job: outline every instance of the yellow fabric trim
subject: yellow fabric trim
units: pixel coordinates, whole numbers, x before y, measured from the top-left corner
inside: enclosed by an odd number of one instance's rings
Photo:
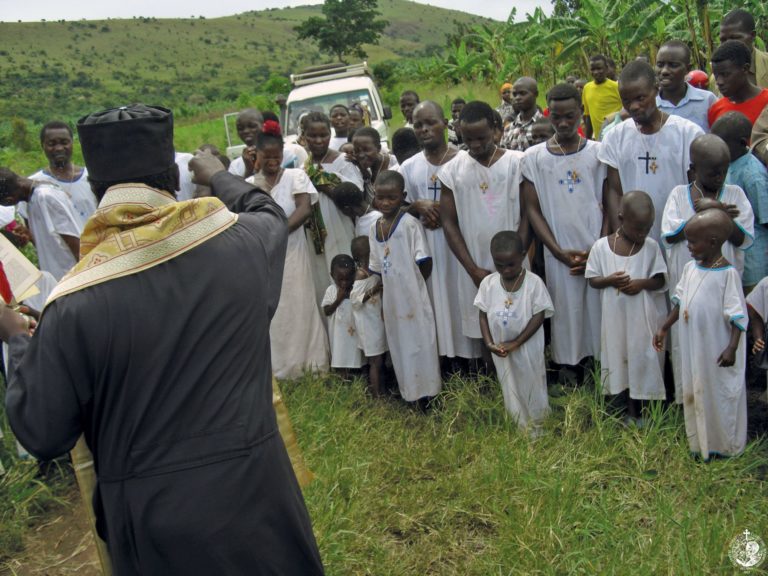
[[[110,280],[137,273],[169,260],[193,248],[225,230],[237,222],[237,215],[230,212],[219,199],[211,197],[198,198],[178,203],[170,194],[139,184],[122,184],[111,187],[106,193],[97,210],[87,223],[80,240],[80,260],[62,279],[49,296],[46,306],[61,296]]]

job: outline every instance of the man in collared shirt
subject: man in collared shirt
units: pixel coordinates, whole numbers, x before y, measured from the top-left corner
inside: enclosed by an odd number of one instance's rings
[[[738,40],[745,44],[751,52],[751,64],[747,74],[751,83],[762,88],[768,88],[768,53],[758,50],[754,45],[756,34],[755,18],[747,11],[740,9],[734,9],[724,16],[720,24],[719,39],[721,44],[729,40]],[[716,96],[720,95],[712,73],[709,84]]]
[[[683,117],[695,123],[705,131],[709,132],[708,110],[718,98],[711,92],[693,87],[684,80],[690,69],[690,61],[691,53],[689,47],[685,43],[678,40],[670,40],[662,44],[657,54],[656,63],[656,72],[659,84],[659,92],[656,98],[657,107],[666,113]]]
[[[536,120],[543,117],[537,106],[536,99],[538,95],[538,87],[535,79],[528,77],[521,77],[513,83],[512,94],[517,114],[511,123],[506,127],[500,146],[513,150],[524,151],[533,144],[532,130]]]

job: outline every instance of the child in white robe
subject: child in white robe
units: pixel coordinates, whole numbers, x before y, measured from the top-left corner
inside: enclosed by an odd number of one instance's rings
[[[721,247],[732,232],[732,219],[721,209],[713,208],[697,213],[684,226],[689,249],[695,260],[686,265],[672,299],[673,308],[664,324],[654,337],[653,343],[657,351],[663,350],[669,328],[679,320],[683,404],[686,433],[691,451],[708,460],[711,454],[731,456],[740,454],[746,445],[746,392],[745,379],[746,353],[745,338],[741,337],[747,326],[747,312],[739,274],[722,254]]]
[[[359,369],[363,364],[362,355],[357,345],[358,339],[350,296],[355,276],[355,267],[354,260],[349,255],[339,254],[332,260],[330,273],[334,283],[327,288],[322,303],[323,312],[328,319],[328,330],[331,352],[331,367],[337,369]]]
[[[600,357],[603,392],[607,395],[616,395],[629,390],[626,422],[642,426],[641,401],[665,399],[663,368],[663,353],[657,352],[648,344],[665,319],[667,312],[665,296],[666,266],[658,243],[648,236],[654,222],[655,212],[651,198],[645,192],[633,191],[622,196],[619,217],[621,226],[617,232],[596,241],[589,254],[585,275],[592,287],[600,290],[602,311],[601,348]]]
[[[726,142],[712,134],[699,137],[692,142],[690,153],[695,177],[693,183],[674,187],[665,205],[662,220],[662,246],[666,248],[670,291],[671,295],[682,276],[684,266],[693,259],[685,243],[684,228],[688,220],[699,211],[714,207],[722,207],[731,215],[735,224],[731,234],[722,248],[723,255],[735,268],[741,277],[744,267],[744,251],[752,245],[754,236],[754,217],[751,205],[743,190],[737,186],[724,184],[729,165],[729,152]],[[679,326],[673,326],[671,334],[671,358],[675,383],[675,397],[677,403],[682,403],[679,338],[678,333]]]
[[[550,297],[542,280],[533,273],[524,269],[523,264],[526,256],[521,238],[516,232],[503,231],[496,234],[491,241],[490,250],[497,272],[485,277],[481,283],[473,305],[479,310],[479,322],[484,343],[493,355],[493,360],[501,385],[506,409],[516,420],[520,429],[527,429],[533,436],[540,432],[541,423],[549,411],[546,381],[543,322],[546,317],[551,317],[554,311]]]
[[[383,378],[384,354],[388,351],[384,324],[382,316],[382,287],[381,278],[369,271],[370,248],[369,237],[366,235],[355,238],[351,245],[351,252],[357,268],[354,282],[350,296],[358,339],[358,345],[367,359],[369,370],[368,378],[369,382],[369,389],[373,396],[380,396],[383,392]]]
[[[382,306],[386,334],[391,356],[401,395],[408,402],[418,401],[423,411],[428,408],[430,399],[440,392],[442,385],[437,348],[435,322],[426,284],[431,270],[431,258],[428,251],[424,229],[419,221],[404,210],[402,206],[405,197],[403,176],[393,171],[383,171],[377,179],[375,189],[376,204],[382,214],[369,233],[370,249],[370,271],[381,275],[385,295]]]

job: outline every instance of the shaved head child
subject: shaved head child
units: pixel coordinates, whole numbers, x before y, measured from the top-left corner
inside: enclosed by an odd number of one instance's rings
[[[665,391],[663,373],[663,352],[654,351],[648,344],[667,315],[664,291],[666,283],[666,266],[659,245],[648,235],[656,215],[651,198],[643,191],[630,191],[622,197],[619,215],[621,225],[618,231],[597,241],[590,252],[585,275],[591,287],[600,290],[602,311],[600,364],[602,388],[605,395],[616,395],[629,391],[627,423],[642,424],[641,401],[665,400]]]
[[[533,273],[524,269],[526,254],[522,239],[515,231],[501,231],[493,236],[490,245],[490,252],[496,272],[485,277],[481,283],[473,304],[479,311],[479,320],[484,344],[492,354],[493,361],[501,385],[506,409],[517,422],[518,426],[533,435],[540,433],[542,421],[549,411],[546,380],[543,321],[553,313],[552,302],[542,280]]]
[[[757,157],[750,153],[751,124],[745,116],[738,112],[726,112],[712,125],[712,133],[720,137],[727,144],[730,154],[730,163],[725,180],[726,184],[740,187],[746,195],[754,213],[754,241],[750,250],[745,253],[742,281],[747,291],[753,287],[764,277],[768,275],[768,206],[768,170]]]
[[[666,337],[672,324],[679,323],[683,403],[686,433],[691,451],[707,461],[712,454],[730,456],[741,454],[746,444],[746,394],[745,383],[746,345],[742,334],[747,328],[747,310],[738,273],[723,254],[721,248],[731,235],[735,226],[727,213],[719,208],[710,208],[697,213],[685,225],[685,233],[689,250],[694,260],[687,264],[672,297],[673,308],[664,324],[654,337],[655,350],[663,350]]]
[[[669,283],[672,291],[681,279],[686,265],[693,259],[685,243],[685,225],[696,213],[711,208],[719,208],[732,217],[738,225],[732,227],[730,236],[721,250],[740,276],[743,270],[746,249],[752,245],[754,230],[754,219],[751,205],[740,187],[724,184],[730,158],[727,144],[715,135],[701,135],[691,146],[691,156],[694,181],[690,184],[678,186],[673,189],[665,206],[662,221],[662,243],[667,252]],[[680,345],[677,326],[672,330],[671,356],[675,382],[675,396],[678,403],[682,402],[682,383]]]

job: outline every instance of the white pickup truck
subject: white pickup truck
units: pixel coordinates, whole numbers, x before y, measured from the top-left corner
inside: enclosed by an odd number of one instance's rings
[[[351,65],[338,64],[312,67],[299,74],[290,74],[292,89],[286,100],[279,102],[281,106],[280,118],[286,142],[295,142],[298,136],[298,122],[303,113],[314,111],[321,111],[328,115],[332,106],[342,104],[348,107],[356,102],[369,111],[371,126],[379,132],[383,148],[387,150],[388,132],[387,120],[392,118],[391,108],[384,105],[367,63],[362,63]],[[224,114],[225,129],[228,143],[227,154],[233,160],[241,155],[244,146],[236,141],[236,134],[232,126],[237,113]]]
[[[371,125],[380,133],[382,143],[386,146],[388,135],[387,120],[392,118],[391,108],[384,105],[367,63],[363,62],[355,65],[333,65],[313,67],[300,74],[290,75],[292,89],[286,101],[283,119],[284,132],[295,139],[298,132],[298,120],[304,112],[321,111],[327,114],[334,105],[342,104],[348,107],[354,103],[362,105],[370,114]]]

